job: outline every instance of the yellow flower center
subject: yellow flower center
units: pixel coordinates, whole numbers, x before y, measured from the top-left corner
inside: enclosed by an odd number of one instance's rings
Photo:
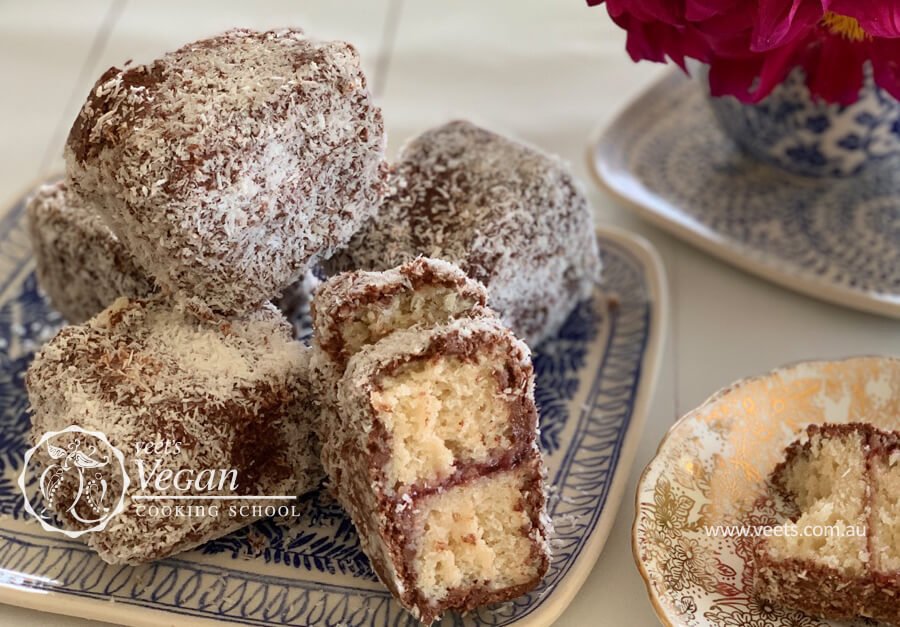
[[[829,11],[823,16],[822,23],[833,34],[842,36],[850,41],[859,42],[871,38],[860,25],[856,18],[842,15]]]

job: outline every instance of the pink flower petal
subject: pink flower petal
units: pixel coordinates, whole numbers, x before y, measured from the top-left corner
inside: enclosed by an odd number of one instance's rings
[[[626,50],[634,61],[645,60],[663,63],[668,57],[686,71],[685,58],[690,57],[705,61],[708,55],[704,41],[689,28],[677,28],[661,22],[646,22],[638,20],[627,14],[615,18],[616,22],[627,30]]]
[[[770,94],[775,87],[782,83],[789,73],[797,66],[798,56],[802,55],[804,42],[796,40],[792,43],[771,51],[765,55],[759,77],[759,81],[751,95],[750,102],[758,102]]]
[[[659,21],[669,25],[679,25],[684,23],[682,1],[662,0],[606,0],[608,10],[611,16],[618,16],[627,12],[641,22],[648,22]]]
[[[810,52],[802,64],[807,75],[806,83],[811,93],[830,103],[851,104],[857,100],[863,84],[863,67],[869,53],[869,45],[865,42],[852,42],[839,35],[822,35],[819,45]]]
[[[695,28],[699,34],[707,43],[709,48],[713,54],[729,57],[746,57],[754,54],[750,47],[753,21],[755,17],[755,6],[751,3],[742,3],[742,6],[736,8],[733,12],[714,17],[697,24]]]
[[[900,101],[900,39],[880,39],[873,42],[871,47],[872,51],[871,57],[874,77],[876,84]]]
[[[710,65],[709,80],[710,92],[712,96],[725,96],[732,95],[745,102],[751,98],[750,89],[759,73],[762,62],[762,58],[758,56],[747,58],[726,58],[722,57],[713,59]]]
[[[759,0],[758,9],[759,17],[753,34],[752,51],[767,51],[789,43],[807,33],[824,15],[824,10],[820,0]]]
[[[687,0],[685,6],[685,19],[691,22],[700,22],[716,16],[730,12],[738,0]]]
[[[775,50],[765,55],[757,55],[741,58],[714,58],[710,66],[710,88],[712,96],[733,95],[743,102],[755,103],[760,101],[770,94],[775,87],[781,83],[796,65],[798,55],[802,53],[802,47],[788,45]]]

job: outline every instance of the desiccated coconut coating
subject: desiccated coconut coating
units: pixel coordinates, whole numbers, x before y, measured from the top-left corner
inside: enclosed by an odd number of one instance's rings
[[[486,306],[487,292],[484,286],[466,276],[459,268],[445,261],[420,257],[396,267],[382,272],[355,271],[340,274],[326,281],[318,290],[312,305],[312,315],[315,332],[315,345],[342,370],[350,356],[363,346],[377,341],[393,331],[411,326],[440,323],[476,307]]]
[[[312,447],[309,416],[308,349],[291,338],[291,327],[273,305],[267,304],[242,319],[203,323],[172,307],[165,299],[131,301],[122,298],[84,325],[65,327],[36,357],[25,378],[33,411],[32,438],[73,425],[102,433],[124,453],[131,482],[123,512],[112,518],[105,530],[81,536],[106,562],[134,564],[159,559],[191,548],[254,520],[250,516],[229,517],[228,500],[222,501],[219,516],[161,518],[139,513],[137,495],[161,495],[153,486],[141,487],[138,460],[150,468],[160,459],[163,468],[202,470],[233,469],[237,472],[237,490],[168,492],[164,494],[299,495],[319,485],[322,471]],[[179,443],[178,451],[161,454],[137,453],[138,443]],[[65,525],[80,529],[77,521],[57,511]],[[184,499],[179,505],[210,503]],[[152,501],[157,504],[175,505],[175,501]],[[273,501],[253,501],[270,506]]]
[[[312,41],[297,30],[261,31],[235,30],[185,46],[149,64],[107,71],[96,83],[70,131],[65,151],[69,186],[86,203],[93,204],[139,262],[163,287],[173,291],[197,316],[249,312],[302,276],[313,262],[344,244],[381,201],[385,179],[383,117],[372,102],[356,51],[349,43]]]
[[[322,459],[332,489],[354,521],[363,547],[382,581],[408,610],[427,625],[448,610],[464,611],[521,595],[537,585],[549,565],[548,531],[540,454],[536,446],[537,418],[529,348],[495,318],[459,318],[442,325],[398,330],[353,354],[338,385],[336,412],[321,433]]]
[[[422,254],[456,263],[471,277],[483,283],[489,290],[491,307],[497,310],[517,335],[533,346],[559,328],[578,301],[588,298],[600,276],[600,264],[591,209],[581,188],[561,162],[536,150],[461,120],[429,130],[405,145],[392,176],[391,189],[379,211],[325,267],[330,272],[359,269],[384,270]]]
[[[61,181],[40,187],[27,202],[26,212],[39,283],[54,307],[70,323],[80,323],[100,312],[120,296],[138,298],[150,296],[157,289],[153,279],[136,264],[132,257],[95,211],[84,206],[66,193],[66,184]]]

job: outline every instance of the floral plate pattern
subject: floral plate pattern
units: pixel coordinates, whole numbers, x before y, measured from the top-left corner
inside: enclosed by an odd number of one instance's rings
[[[29,428],[28,403],[22,379],[36,349],[63,323],[37,289],[21,200],[0,219],[0,602],[131,625],[235,623],[249,625],[411,625],[416,624],[377,581],[349,520],[323,490],[304,497],[302,518],[265,520],[177,557],[141,567],[108,566],[80,542],[45,532],[23,512],[23,499],[13,481],[21,465]],[[565,609],[589,573],[605,542],[623,493],[657,375],[664,327],[666,288],[658,256],[645,242],[618,230],[600,230],[598,236],[605,264],[605,283],[594,299],[578,307],[558,334],[535,351],[538,401],[541,409],[541,444],[549,470],[550,511],[556,522],[552,544],[554,553],[549,573],[538,589],[516,600],[463,617],[450,615],[443,620],[447,625],[548,625]]]
[[[823,627],[831,624],[795,611],[757,601],[752,594],[752,538],[735,534],[725,538],[724,528],[773,524],[779,513],[776,504],[762,499],[767,476],[782,457],[784,449],[811,423],[867,421],[888,429],[900,429],[900,359],[883,357],[860,357],[839,361],[806,362],[779,369],[764,376],[742,380],[719,392],[677,422],[668,433],[638,483],[632,541],[634,556],[656,611],[663,624],[693,627]]]
[[[691,244],[745,270],[799,292],[837,304],[900,319],[900,179],[895,175],[900,167],[900,156],[887,156],[854,177],[829,179],[792,175],[748,156],[722,131],[700,83],[672,73],[644,93],[617,118],[591,148],[590,160],[599,183],[645,218]]]

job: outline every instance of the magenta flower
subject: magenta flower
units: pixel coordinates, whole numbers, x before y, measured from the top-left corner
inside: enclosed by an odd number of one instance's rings
[[[710,64],[710,88],[714,95],[733,95],[746,102],[757,102],[769,94],[794,68],[803,67],[810,92],[826,101],[848,104],[856,100],[863,83],[865,67],[870,62],[875,83],[900,99],[900,3],[886,0],[607,0],[607,10],[614,21],[628,32],[627,49],[633,59],[663,62],[667,57],[683,68],[688,57]],[[587,0],[589,5],[601,4],[604,0]]]
[[[610,2],[608,9],[613,20],[627,32],[626,50],[634,61],[647,60],[658,62],[666,62],[666,56],[686,71],[685,58],[693,58],[705,61],[709,60],[708,50],[703,38],[692,26],[679,24],[680,19],[674,19],[672,15],[666,15],[666,19],[645,19],[649,12],[636,14],[625,11],[617,11],[617,5],[622,3],[618,2]]]

